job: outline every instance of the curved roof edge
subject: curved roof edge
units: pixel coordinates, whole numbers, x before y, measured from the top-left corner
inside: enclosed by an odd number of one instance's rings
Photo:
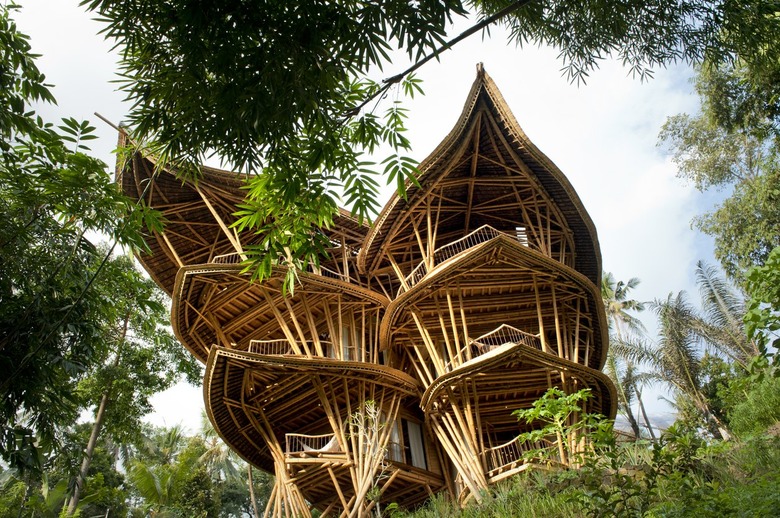
[[[202,265],[189,265],[182,267],[178,270],[172,294],[171,317],[171,325],[175,335],[184,346],[197,358],[206,363],[209,352],[203,351],[187,337],[187,333],[183,332],[181,312],[187,303],[184,296],[185,287],[198,275],[243,274],[244,267],[240,265],[226,265],[213,263]],[[311,284],[334,290],[370,300],[383,308],[388,306],[390,302],[385,295],[354,284],[308,272],[298,272],[297,275],[302,287]],[[273,266],[270,279],[283,279],[287,271],[287,266]],[[247,283],[252,282],[249,274],[245,274]]]
[[[426,413],[430,411],[430,407],[436,397],[443,387],[448,387],[460,380],[474,375],[488,368],[503,364],[507,358],[513,356],[527,357],[541,365],[564,372],[570,372],[578,376],[591,379],[601,384],[609,396],[609,413],[608,418],[613,419],[617,411],[617,390],[609,377],[601,371],[519,344],[512,344],[499,347],[474,359],[454,370],[437,378],[425,391],[422,396],[420,406]]]
[[[217,224],[208,231],[207,244],[192,245],[199,240],[189,222],[214,222],[214,216],[206,203],[202,201],[200,190],[220,212],[225,224],[230,225],[235,219],[232,215],[236,205],[244,200],[247,190],[243,188],[247,175],[207,166],[200,166],[200,174],[196,181],[179,178],[174,168],[161,166],[156,157],[141,150],[135,150],[127,159],[118,158],[115,174],[115,181],[126,195],[135,200],[146,199],[151,208],[170,209],[172,204],[182,205],[182,213],[170,217],[162,234],[169,230],[181,237],[170,235],[169,239],[155,232],[145,235],[145,241],[151,253],[140,253],[136,256],[156,283],[170,295],[173,291],[175,276],[179,266],[168,248],[174,248],[177,256],[185,258],[184,265],[205,264],[202,260],[191,260],[194,249],[206,250],[210,246],[216,249],[234,250],[228,238]],[[359,246],[370,227],[366,221],[360,222],[345,209],[339,207],[339,212],[333,215],[333,224],[330,228],[324,227],[320,231],[330,236],[340,231],[349,232],[352,236],[346,245],[354,247]],[[242,245],[250,244],[258,238],[252,230],[245,230],[240,234]],[[130,139],[126,132],[120,129],[118,141],[119,148],[130,144]],[[164,194],[164,200],[157,194],[151,195],[152,191],[158,191]],[[204,227],[199,227],[197,232],[204,233]]]
[[[396,320],[407,305],[417,297],[426,295],[430,289],[453,271],[470,268],[475,264],[483,264],[485,258],[490,256],[499,247],[509,248],[517,256],[542,265],[558,275],[563,276],[580,285],[593,300],[594,306],[592,315],[598,324],[598,329],[593,329],[600,345],[596,365],[588,367],[602,370],[605,364],[609,345],[608,324],[604,306],[600,302],[600,294],[599,287],[590,284],[589,279],[582,274],[522,245],[507,236],[501,235],[497,237],[473,247],[459,256],[439,265],[417,284],[391,301],[386,308],[380,326],[379,338],[380,348],[385,349],[390,341],[390,335]]]

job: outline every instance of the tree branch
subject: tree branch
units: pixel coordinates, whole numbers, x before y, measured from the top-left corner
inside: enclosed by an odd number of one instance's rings
[[[344,116],[348,117],[355,115],[360,112],[363,108],[373,100],[383,95],[393,85],[398,83],[406,76],[412,73],[431,60],[438,57],[441,53],[449,49],[456,44],[477,32],[485,28],[531,2],[533,0],[518,0],[474,25],[454,38],[446,42],[432,52],[421,59],[402,72],[388,78],[382,80],[383,86]]]

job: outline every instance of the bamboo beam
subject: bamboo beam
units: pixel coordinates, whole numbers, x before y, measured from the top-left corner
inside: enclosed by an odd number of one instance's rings
[[[327,467],[327,471],[330,477],[337,492],[337,494],[345,510],[348,509],[348,505],[337,479],[331,467]]]
[[[265,287],[261,287],[260,291],[266,300],[268,305],[275,317],[279,326],[282,330],[290,344],[294,352],[299,355],[302,354],[300,348],[294,335],[289,328],[286,321],[277,308],[273,298]]]
[[[459,358],[462,364],[461,347],[457,330],[458,329],[455,312],[453,307],[452,300],[449,289],[446,289],[446,298],[453,334],[454,344]]]
[[[160,234],[166,245],[168,249],[172,255],[178,267],[180,268],[185,265],[180,258],[172,244],[170,242],[165,232],[161,232]]]
[[[224,222],[208,199],[197,184],[193,184],[195,189],[201,197],[210,212],[215,219],[237,253],[241,256],[242,260],[246,260],[247,258],[239,242]]]
[[[470,225],[475,179],[477,170],[477,166],[480,155],[479,156],[480,134],[480,129],[482,125],[482,120],[483,112],[477,113],[472,135],[473,141],[473,154],[471,158],[470,173],[470,181],[468,184],[467,200],[466,202],[467,206],[464,227],[464,232],[468,232]]]
[[[534,289],[536,300],[536,305],[538,320],[540,340],[541,342],[543,352],[549,352],[548,347],[546,341],[543,318],[542,313],[538,287],[536,275],[535,274],[532,276]]]
[[[559,315],[555,289],[555,281],[551,285],[551,291],[553,311],[557,344],[558,354],[559,358],[564,358],[564,353],[560,325]]]

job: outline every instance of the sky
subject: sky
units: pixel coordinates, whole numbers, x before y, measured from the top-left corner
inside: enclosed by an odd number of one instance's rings
[[[636,276],[642,281],[632,296],[641,301],[666,298],[669,293],[686,290],[694,301],[697,297],[694,279],[695,264],[699,259],[714,263],[711,240],[690,228],[692,217],[711,208],[713,196],[704,196],[675,176],[676,168],[662,148],[657,147],[657,134],[667,117],[683,112],[694,113],[699,104],[690,82],[691,68],[681,65],[657,70],[653,79],[643,82],[628,76],[628,70],[613,60],[604,61],[583,86],[569,83],[560,71],[562,64],[553,48],[519,47],[507,42],[500,29],[493,28],[489,39],[474,35],[417,71],[426,95],[404,103],[410,114],[407,124],[413,159],[423,160],[449,132],[459,116],[480,62],[492,77],[525,133],[568,177],[597,227],[604,269],[622,281]],[[34,53],[41,54],[37,65],[46,75],[59,105],[38,110],[51,120],[64,116],[91,120],[101,138],[91,143],[95,154],[113,167],[116,132],[94,115],[95,111],[116,125],[122,121],[129,109],[116,85],[117,57],[111,53],[111,44],[97,34],[102,27],[73,0],[23,0],[23,9],[15,18],[22,32],[30,35]],[[148,418],[157,425],[182,424],[193,432],[199,429],[203,404],[202,389],[181,384],[155,398],[155,412]],[[657,399],[666,393],[657,389],[645,397],[655,419],[670,422],[670,408]],[[404,64],[386,66],[380,77],[389,77],[406,68]],[[647,310],[642,317],[651,337],[655,331],[654,318]],[[383,189],[383,204],[392,190]]]

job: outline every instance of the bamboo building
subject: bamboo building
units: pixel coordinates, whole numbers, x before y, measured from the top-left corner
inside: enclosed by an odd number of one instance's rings
[[[242,272],[243,248],[259,239],[251,233],[237,233],[231,226],[236,204],[243,200],[240,175],[205,167],[197,185],[156,169],[153,158],[136,153],[117,174],[124,192],[163,212],[167,223],[164,231],[146,237],[151,253],[139,257],[153,279],[172,297],[172,326],[181,343],[206,366],[203,390],[207,413],[219,435],[249,463],[276,476],[265,516],[309,516],[314,508],[326,516],[368,516],[374,506],[394,502],[409,508],[444,490],[461,503],[481,496],[491,484],[529,467],[516,436],[527,429],[512,416],[512,410],[527,408],[551,386],[570,392],[589,387],[594,395],[584,410],[615,417],[616,391],[602,371],[608,347],[607,325],[600,293],[601,260],[595,227],[565,175],[525,136],[493,82],[480,66],[459,120],[441,144],[420,164],[419,186],[409,184],[406,199],[394,195],[371,226],[360,223],[343,210],[325,232],[333,247],[318,267],[299,274],[293,295],[281,293],[286,270],[278,266],[271,277],[258,283]]]

